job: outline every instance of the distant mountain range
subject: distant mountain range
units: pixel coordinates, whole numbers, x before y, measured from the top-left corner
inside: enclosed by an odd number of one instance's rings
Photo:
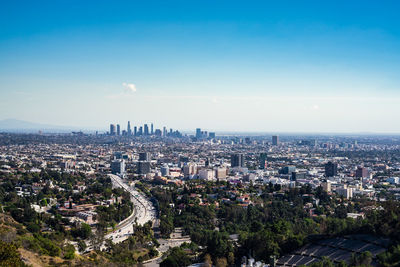
[[[81,130],[80,129],[76,127],[62,126],[53,125],[37,123],[14,119],[7,119],[3,120],[0,120],[0,132],[35,132],[39,131],[48,132],[59,133],[75,131]]]

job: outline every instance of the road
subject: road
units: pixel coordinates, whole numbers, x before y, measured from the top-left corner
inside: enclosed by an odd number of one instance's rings
[[[111,239],[113,243],[119,243],[129,238],[129,236],[133,234],[133,228],[135,221],[139,224],[142,225],[149,221],[152,221],[154,226],[158,224],[157,212],[152,203],[144,194],[138,191],[133,187],[131,187],[124,182],[119,176],[115,175],[109,174],[113,184],[113,186],[122,188],[131,194],[131,200],[134,205],[134,209],[131,215],[127,218],[119,223],[114,231],[106,235],[104,239]],[[146,267],[153,267],[158,266],[162,260],[162,255],[170,248],[178,246],[185,242],[190,242],[190,238],[187,236],[182,236],[182,229],[176,228],[170,239],[158,239],[160,246],[158,249],[160,256],[144,263]],[[88,251],[92,250],[90,246],[87,250]],[[105,249],[105,245],[103,245],[101,249]]]
[[[149,221],[153,221],[153,226],[157,221],[157,213],[151,201],[142,193],[136,190],[135,188],[128,185],[117,175],[110,174],[108,175],[111,179],[113,186],[121,188],[125,190],[130,193],[132,202],[134,206],[133,212],[130,216],[119,223],[114,231],[104,236],[104,239],[110,239],[114,243],[118,243],[123,241],[129,238],[133,233],[135,222],[140,225],[143,225]],[[93,248],[88,240],[87,242],[86,240],[87,248],[84,252],[90,252]],[[104,244],[101,247],[102,250],[106,248]]]
[[[132,233],[136,218],[137,223],[142,225],[149,221],[153,221],[153,225],[158,225],[158,220],[156,210],[149,199],[148,200],[144,194],[127,185],[119,176],[109,174],[109,176],[112,180],[114,186],[121,187],[130,193],[132,201],[134,204],[134,212],[117,226],[116,230],[104,237],[109,238],[115,243],[121,242],[127,239]],[[158,239],[160,246],[158,249],[160,256],[151,260],[146,262],[144,266],[149,267],[158,266],[162,260],[162,255],[170,248],[179,246],[185,242],[190,242],[190,236],[182,236],[182,229],[176,228],[170,239]]]
[[[111,239],[114,243],[118,243],[123,241],[127,239],[133,232],[133,227],[136,221],[139,225],[143,225],[149,221],[155,222],[157,218],[156,210],[153,205],[151,201],[142,193],[136,190],[135,188],[128,185],[117,175],[109,174],[109,178],[110,177],[114,186],[122,188],[129,192],[131,196],[131,200],[134,205],[134,209],[132,214],[127,218],[119,223],[116,228],[113,232],[106,235],[104,239]]]

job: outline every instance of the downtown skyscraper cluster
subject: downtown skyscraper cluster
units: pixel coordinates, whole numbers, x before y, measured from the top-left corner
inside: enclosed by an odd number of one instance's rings
[[[121,130],[120,124],[110,124],[110,128],[108,134],[108,135],[113,136],[133,136],[137,137],[142,136],[147,136],[170,137],[180,137],[183,135],[177,130],[174,131],[171,127],[168,131],[166,126],[164,126],[161,131],[161,129],[155,129],[153,123],[151,123],[149,128],[149,124],[145,124],[142,126],[135,126],[131,127],[131,124],[129,120],[127,126],[126,130]]]

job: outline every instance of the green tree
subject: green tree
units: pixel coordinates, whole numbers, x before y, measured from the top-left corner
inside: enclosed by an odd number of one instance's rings
[[[64,247],[64,258],[67,259],[74,259],[75,257],[75,248],[72,244],[68,244],[68,245]]]
[[[371,252],[367,251],[360,254],[354,254],[353,252],[351,259],[351,265],[354,266],[370,266],[372,261],[372,256]]]
[[[2,241],[0,241],[0,267],[15,267],[26,266],[23,262],[20,257],[20,255],[17,250],[17,247],[13,244],[9,244]]]
[[[191,264],[190,258],[188,256],[183,250],[183,249],[179,247],[176,247],[172,248],[167,258],[163,260],[160,264],[160,267],[176,267],[187,266]]]

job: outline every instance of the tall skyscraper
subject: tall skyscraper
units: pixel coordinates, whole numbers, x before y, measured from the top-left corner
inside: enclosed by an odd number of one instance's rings
[[[112,135],[116,135],[116,128],[115,124],[110,124],[110,130],[109,134]]]
[[[130,136],[132,133],[131,128],[130,121],[128,121],[127,130],[127,134]]]
[[[154,133],[156,136],[161,137],[162,135],[162,133],[160,129],[156,129]]]
[[[164,125],[163,130],[163,136],[166,137],[167,135],[167,129]]]
[[[111,170],[113,174],[118,174],[123,175],[125,172],[125,161],[120,159],[118,160],[113,160],[111,163]]]
[[[272,136],[272,145],[276,145],[275,146],[279,145],[279,136]]]
[[[211,161],[209,157],[208,156],[205,160],[205,167],[209,167],[211,162]]]
[[[121,125],[117,124],[117,134],[118,136],[121,135],[121,131],[120,126]]]
[[[281,168],[279,172],[281,174],[291,174],[296,171],[296,167],[294,166],[285,166]]]
[[[259,168],[261,169],[265,169],[266,167],[267,157],[267,153],[260,153],[259,158]]]
[[[236,154],[232,154],[231,157],[231,167],[244,167],[244,155],[242,153],[238,153]]]
[[[151,135],[155,134],[154,133],[153,123],[151,123]]]
[[[139,161],[150,161],[150,153],[148,152],[140,152],[139,155]]]
[[[163,165],[160,169],[161,171],[161,175],[164,176],[168,176],[169,174],[169,168],[166,164],[164,167]]]
[[[356,173],[356,177],[359,178],[364,178],[368,176],[368,169],[364,167],[361,167],[361,166],[357,168]]]
[[[143,134],[143,128],[144,127],[140,126],[138,132],[138,136],[144,135]]]
[[[201,128],[197,128],[196,131],[196,138],[200,139],[202,136]]]
[[[139,161],[137,167],[138,174],[142,174],[143,175],[151,172],[151,166],[150,162],[146,161]]]
[[[145,136],[149,135],[149,128],[147,124],[144,124],[144,134]]]
[[[137,136],[137,126],[134,126],[134,136]]]
[[[325,176],[328,177],[332,177],[337,176],[338,163],[334,163],[330,161],[329,162],[325,164]]]
[[[290,180],[293,181],[297,181],[299,179],[306,179],[307,175],[307,173],[305,172],[299,172],[295,171],[291,173],[291,177]]]

